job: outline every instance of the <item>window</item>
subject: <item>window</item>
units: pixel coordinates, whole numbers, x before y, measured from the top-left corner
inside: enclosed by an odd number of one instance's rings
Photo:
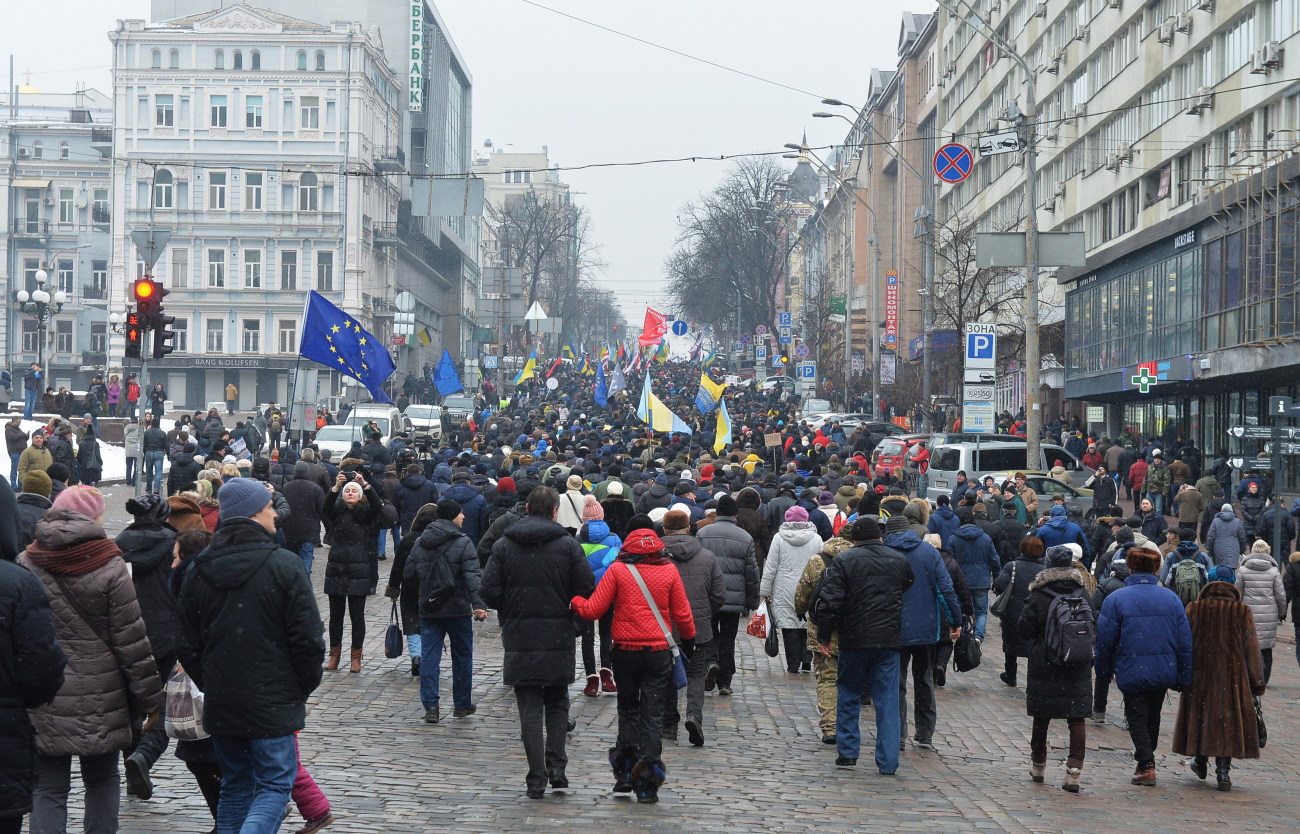
[[[224,322],[220,319],[208,319],[206,323],[206,351],[209,353],[222,353],[224,350]]]
[[[316,252],[317,290],[321,292],[333,292],[333,279],[334,265],[333,252]]]
[[[315,54],[315,67],[316,71],[325,71],[325,55],[323,51],[317,51]]]
[[[296,354],[298,350],[297,337],[297,322],[293,320],[280,320],[278,327],[278,352],[282,354]]]
[[[188,261],[189,249],[172,249],[171,256],[171,263],[169,277],[172,288],[186,288],[188,284]]]
[[[56,274],[57,278],[57,284],[56,289],[72,296],[74,289],[74,262],[71,260],[60,260],[57,264]]]
[[[91,327],[89,347],[90,351],[98,353],[107,353],[107,325],[104,323],[92,323]]]
[[[255,70],[261,70],[261,59],[260,52],[256,50],[253,50],[250,55],[250,69]]]
[[[319,211],[319,196],[320,192],[318,176],[313,173],[305,173],[300,176],[298,195],[298,211],[313,212]]]
[[[55,339],[55,353],[70,354],[73,350],[73,337],[72,330],[73,322],[70,320],[56,320]]]
[[[91,221],[96,227],[107,227],[111,221],[111,213],[109,199],[109,190],[105,188],[98,188],[93,190],[93,197],[91,209]],[[98,230],[107,230],[101,228]]]
[[[243,53],[239,50],[234,50],[232,57],[232,68],[236,70],[243,69]]]
[[[243,208],[247,211],[261,211],[263,207],[263,182],[264,174],[260,172],[246,172],[244,177],[245,181],[244,202]]]
[[[173,96],[169,94],[165,95],[160,94],[155,96],[155,126],[170,127],[174,126],[174,100]]]
[[[298,251],[289,250],[280,252],[280,290],[297,290]]]
[[[249,96],[245,98],[246,110],[245,127],[252,129],[261,129],[263,126],[263,98],[260,96]]]
[[[302,97],[300,101],[300,128],[305,129],[319,129],[320,123],[320,108],[319,97]]]
[[[39,141],[34,141],[32,145],[32,155],[34,159],[39,159],[43,158],[43,144]]]
[[[215,50],[213,63],[214,69],[220,70],[225,68],[225,58],[223,50]]]
[[[227,174],[223,172],[211,172],[209,176],[208,195],[208,208],[215,210],[224,210],[226,206],[226,192]]]
[[[59,147],[59,159],[66,160],[70,158],[70,150],[67,142],[60,142]]]
[[[172,173],[165,169],[156,171],[154,182],[154,207],[159,208],[165,208],[169,209],[173,207],[173,185],[174,181]]]
[[[228,111],[227,96],[223,95],[214,95],[210,97],[210,127],[223,128],[227,127],[228,119]]]
[[[178,69],[180,65],[179,58],[179,52],[176,48],[169,51],[169,68],[174,69]]]
[[[175,322],[171,325],[174,335],[173,341],[174,351],[183,353],[188,352],[188,320],[180,317],[177,317]]]
[[[208,279],[207,284],[209,288],[225,288],[225,280],[226,254],[224,249],[208,249],[207,254],[207,269]]]
[[[67,225],[75,222],[75,213],[74,190],[70,188],[59,189],[58,198],[58,223]]]
[[[92,263],[92,269],[91,276],[92,280],[91,289],[91,298],[99,300],[107,300],[108,266],[107,260],[94,260]]]
[[[297,69],[300,71],[307,71],[307,57],[306,52],[300,50],[297,54]]]
[[[531,171],[508,170],[503,173],[503,181],[507,183],[531,183]]]
[[[162,60],[161,51],[155,48],[151,53],[151,68],[156,69],[160,69],[162,66]]]
[[[40,333],[37,322],[26,318],[25,317],[22,321],[23,334],[22,332],[22,350],[26,353],[38,353],[40,342]]]
[[[244,279],[244,289],[260,289],[262,285],[262,252],[258,250],[244,250],[243,255]]]
[[[247,319],[242,321],[242,348],[244,353],[260,353],[260,322],[256,320],[251,320]]]

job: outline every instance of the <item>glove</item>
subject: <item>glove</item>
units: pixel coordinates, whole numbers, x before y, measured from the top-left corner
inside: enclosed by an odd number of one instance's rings
[[[679,641],[679,647],[683,656],[686,660],[690,660],[693,656],[696,647],[694,638],[686,639],[684,638]]]

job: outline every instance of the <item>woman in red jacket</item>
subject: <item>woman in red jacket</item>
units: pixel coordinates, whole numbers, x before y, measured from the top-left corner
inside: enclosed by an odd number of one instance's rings
[[[614,792],[636,791],[639,803],[657,803],[657,788],[665,779],[660,735],[665,693],[669,688],[673,665],[669,644],[632,572],[639,573],[664,622],[673,624],[681,650],[688,658],[694,649],[695,624],[679,571],[663,550],[663,543],[652,530],[638,529],[629,533],[616,561],[609,566],[591,598],[573,597],[572,608],[586,620],[597,620],[613,606],[611,664],[617,681],[618,733],[616,745],[608,753],[615,776]]]

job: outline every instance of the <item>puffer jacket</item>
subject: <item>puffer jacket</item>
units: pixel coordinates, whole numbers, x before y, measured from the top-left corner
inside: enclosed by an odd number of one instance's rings
[[[928,531],[940,535],[942,546],[946,548],[949,547],[949,541],[961,525],[955,513],[950,507],[940,506],[931,514],[927,526]]]
[[[363,489],[366,501],[357,504],[353,510],[344,502],[340,491],[330,491],[325,498],[325,517],[332,519],[331,540],[323,588],[323,592],[328,596],[353,596],[373,593],[378,581],[377,554],[371,555],[376,538],[370,531],[379,514],[381,500],[371,484]]]
[[[124,561],[116,555],[95,570],[82,574],[53,573],[59,569],[54,555],[105,537],[103,528],[85,516],[61,508],[51,510],[36,525],[35,547],[29,547],[17,560],[41,580],[50,599],[57,637],[69,660],[64,682],[51,704],[30,710],[38,751],[45,756],[99,755],[125,749],[132,741],[130,708],[139,716],[160,711],[163,705],[162,687],[135,592]]]
[[[480,596],[481,574],[475,546],[452,520],[438,519],[428,525],[415,544],[406,563],[403,574],[403,586],[419,582],[419,617],[429,619],[467,617],[475,610],[487,608]],[[449,569],[457,588],[457,593],[435,606],[428,601],[430,591],[428,581],[434,562],[439,559],[443,560]]]
[[[1276,562],[1271,555],[1264,553],[1249,553],[1244,559],[1236,575],[1235,584],[1242,594],[1241,601],[1251,609],[1260,649],[1270,649],[1276,645],[1278,626],[1287,613],[1287,601],[1281,574]]]
[[[947,549],[960,567],[969,588],[973,591],[985,591],[992,587],[992,580],[1000,568],[1000,560],[990,537],[976,524],[967,524],[959,528],[950,539]]]
[[[1189,686],[1192,681],[1192,634],[1183,604],[1173,591],[1159,586],[1153,574],[1139,573],[1128,576],[1124,587],[1107,596],[1098,615],[1095,669],[1098,675],[1112,675],[1121,692],[1131,692]]]
[[[782,629],[797,629],[803,626],[802,619],[796,615],[794,601],[795,588],[810,558],[822,549],[823,543],[814,525],[809,522],[785,522],[772,540],[760,583],[760,596],[767,598],[775,626]]]
[[[815,618],[819,642],[828,645],[837,634],[839,649],[898,649],[902,644],[903,595],[913,585],[914,575],[907,556],[879,541],[862,542],[835,557],[826,570]]]
[[[608,526],[603,520],[594,520],[585,523],[579,531],[578,540],[593,571],[594,579],[598,584],[609,565],[616,559],[622,540],[617,536],[613,535]]]
[[[288,517],[282,522],[281,528],[287,543],[320,543],[320,531],[324,509],[326,492],[313,480],[309,464],[300,463],[294,465],[294,477],[283,486],[281,491],[290,509]]]
[[[1247,549],[1248,537],[1243,523],[1233,512],[1220,510],[1211,524],[1206,540],[1206,549],[1215,566],[1226,566],[1235,570],[1238,566],[1242,555]]]
[[[834,500],[837,507],[841,512],[848,513],[848,504],[850,500],[857,496],[857,491],[851,484],[841,484],[835,492]]]
[[[712,617],[721,609],[726,597],[726,587],[722,571],[714,554],[701,546],[695,537],[688,535],[672,535],[663,537],[664,549],[680,574],[695,622],[697,646],[713,639]]]
[[[52,505],[49,499],[41,495],[33,493],[20,493],[15,496],[17,508],[17,529],[18,537],[17,546],[19,550],[23,549],[34,540],[36,522],[50,509]]]
[[[135,522],[116,537],[116,543],[122,552],[122,557],[131,567],[131,576],[154,657],[165,662],[159,665],[160,672],[169,672],[168,666],[175,656],[175,636],[177,629],[175,602],[169,589],[169,582],[176,531],[168,525],[152,521]]]
[[[168,495],[173,495],[187,491],[193,491],[201,468],[195,458],[197,448],[187,444],[188,452],[183,449],[171,457],[171,466],[168,474],[167,483]]]
[[[756,609],[758,604],[759,579],[755,548],[752,537],[738,526],[734,517],[717,516],[714,522],[699,530],[698,537],[700,544],[714,554],[720,564],[726,583],[726,600],[721,610],[722,613],[742,613]]]
[[[1092,560],[1087,539],[1079,525],[1068,519],[1066,508],[1062,506],[1052,506],[1049,519],[1038,528],[1037,535],[1043,542],[1045,550],[1053,546],[1075,543],[1081,547],[1083,561],[1091,564]]]
[[[679,573],[673,562],[662,552],[632,560],[626,551],[610,567],[590,598],[575,596],[571,601],[574,611],[586,620],[597,620],[609,610],[614,609],[611,632],[614,643],[633,646],[649,651],[668,649],[668,643],[651,610],[644,594],[632,576],[630,565],[635,566],[652,598],[663,622],[670,625],[675,636],[681,640],[693,640],[696,634],[693,613]]]
[[[392,495],[392,502],[398,510],[400,527],[404,536],[409,531],[415,516],[424,505],[438,502],[437,485],[422,474],[408,474],[401,478],[398,486]]]
[[[1265,496],[1260,492],[1253,493],[1248,491],[1239,501],[1241,515],[1244,528],[1248,539],[1263,532],[1260,528],[1260,521],[1263,514],[1266,502]]]
[[[887,535],[885,542],[887,546],[902,553],[910,564],[914,580],[903,596],[901,644],[905,646],[932,644],[938,642],[945,633],[944,626],[958,626],[962,620],[961,607],[950,576],[938,550],[917,538],[913,532],[908,530]]]

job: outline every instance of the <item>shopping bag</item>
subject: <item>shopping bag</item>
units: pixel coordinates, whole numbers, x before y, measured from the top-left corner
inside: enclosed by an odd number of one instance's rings
[[[168,737],[180,740],[194,741],[207,738],[209,734],[202,727],[204,695],[186,672],[178,665],[174,673],[169,679],[165,688],[165,730]]]
[[[398,616],[398,602],[393,601],[390,617],[390,624],[386,631],[384,640],[385,656],[390,659],[401,657],[403,653],[403,637]]]
[[[769,620],[769,613],[766,600],[760,602],[758,608],[751,617],[747,629],[747,634],[760,638],[766,638],[768,634]]]
[[[774,658],[778,656],[780,651],[780,630],[776,628],[774,623],[770,623],[767,628],[767,632],[764,643],[764,650],[767,655]]]

